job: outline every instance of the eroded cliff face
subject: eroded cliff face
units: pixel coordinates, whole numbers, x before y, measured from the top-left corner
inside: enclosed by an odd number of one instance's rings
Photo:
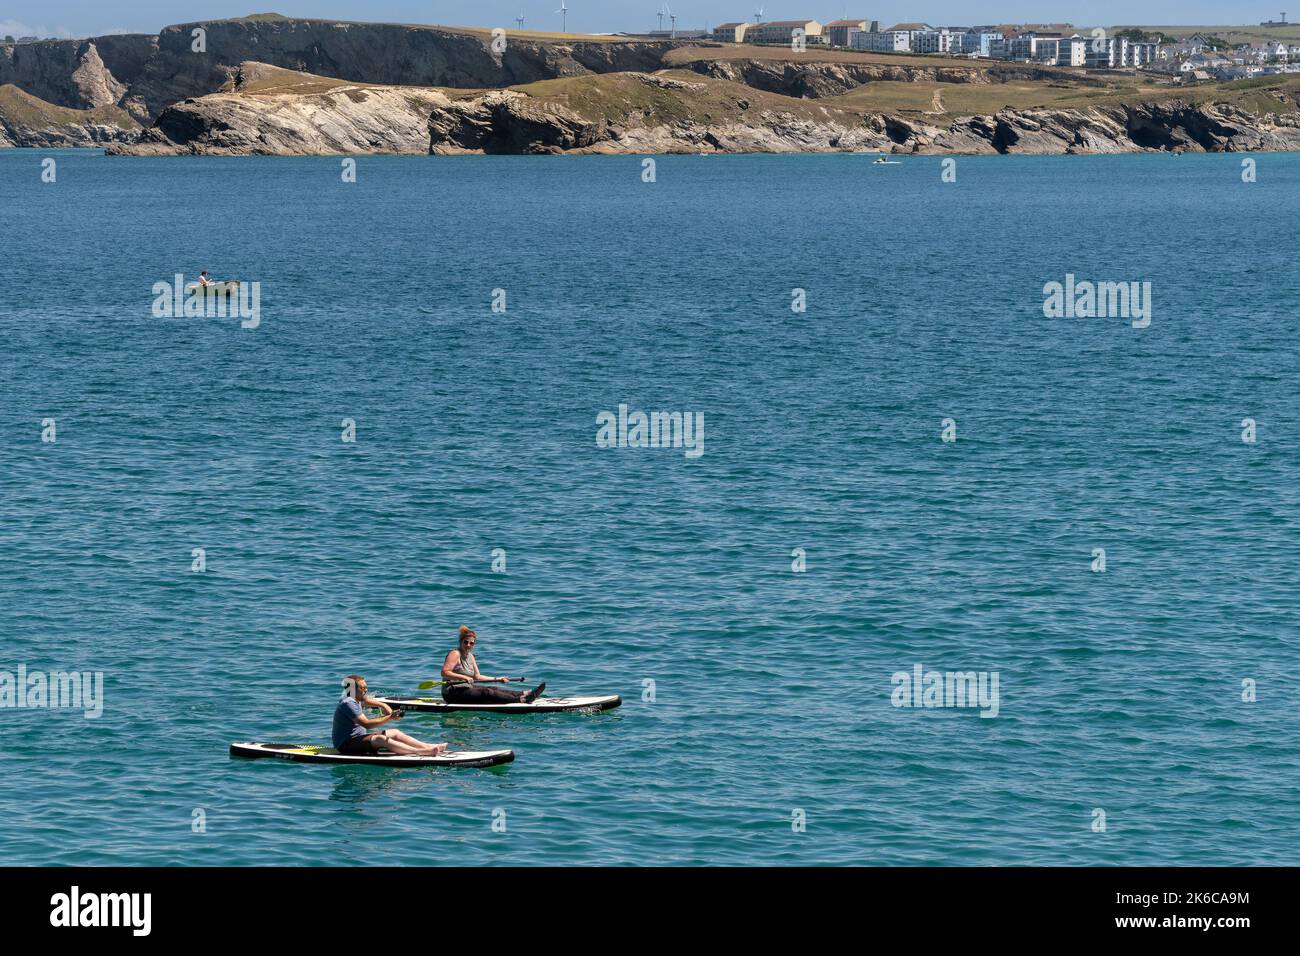
[[[105,36],[86,41],[54,41],[0,46],[0,85],[10,83],[52,104],[83,110],[113,102],[142,119],[152,120],[173,103],[219,91],[230,82],[240,63],[253,60],[287,69],[369,84],[485,89],[591,73],[658,69],[666,52],[681,44],[598,40],[565,42],[508,36],[504,53],[492,51],[490,34],[416,26],[280,18],[229,20],[169,26],[156,35]],[[195,27],[204,29],[204,52],[193,50]]]
[[[116,142],[105,148],[111,154],[156,155],[194,154],[213,155],[261,155],[428,154],[430,115],[452,103],[445,91],[434,89],[351,84],[255,63],[243,63],[237,68],[229,90],[179,102],[164,110],[154,125],[133,142]]]
[[[0,86],[0,147],[94,147],[116,142],[123,143],[133,141],[140,133],[140,125],[115,106],[104,106],[86,110],[75,110],[54,106],[10,84]]]
[[[85,148],[102,147],[106,149],[114,145],[124,145],[135,142],[139,130],[127,130],[115,124],[95,121],[70,123],[52,122],[15,126],[0,116],[0,147],[29,148]]]
[[[788,152],[873,151],[918,154],[1098,154],[1155,151],[1300,150],[1300,112],[1281,112],[1259,117],[1232,106],[1173,101],[1083,109],[1009,110],[936,122],[932,117],[848,110],[754,91],[746,86],[687,73],[623,73],[543,85],[544,96],[517,89],[473,93],[443,89],[351,84],[248,62],[239,67],[229,90],[169,106],[137,143],[113,143],[113,153],[320,154],[388,152],[552,154],[575,153]]]
[[[1300,112],[1280,113],[1259,117],[1229,105],[1177,101],[1090,109],[1003,110],[995,114],[960,117],[942,126],[910,116],[842,111],[800,112],[767,106],[750,107],[742,97],[734,100],[738,108],[722,115],[682,117],[666,122],[632,108],[619,117],[592,120],[570,110],[538,104],[517,93],[495,93],[469,98],[435,110],[430,120],[431,151],[445,153],[470,151],[493,152],[788,152],[873,151],[922,154],[1023,154],[1046,155],[1126,153],[1159,150],[1202,152],[1300,150]],[[692,84],[644,76],[644,82],[668,83],[685,102],[701,92]],[[679,117],[690,110],[666,110]]]
[[[438,154],[481,153],[521,154],[561,153],[592,146],[611,138],[604,120],[587,120],[561,105],[541,102],[519,92],[506,90],[489,93],[471,100],[455,102],[434,110],[428,121],[428,152]]]
[[[51,105],[86,111],[108,105],[121,105],[128,95],[128,83],[119,77],[136,73],[155,50],[157,38],[140,36],[112,36],[87,41],[63,40],[24,44],[0,44],[0,85],[9,84]]]

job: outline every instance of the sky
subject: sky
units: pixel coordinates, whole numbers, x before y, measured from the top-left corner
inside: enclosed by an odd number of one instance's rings
[[[165,25],[270,11],[292,16],[390,22],[510,27],[521,13],[526,17],[525,29],[560,30],[559,0],[259,0],[126,0],[120,3],[101,0],[0,0],[0,34],[50,36],[90,36],[113,32],[156,32]],[[884,27],[900,21],[919,20],[941,25],[1012,22],[1070,22],[1077,26],[1251,24],[1279,18],[1286,0],[1259,3],[1236,0],[886,0],[744,0],[668,0],[681,28],[699,28],[731,20],[753,20],[755,11],[764,7],[764,20],[810,17],[824,21],[844,16],[880,20]],[[664,0],[567,0],[569,32],[633,32],[656,28]],[[1289,22],[1300,20],[1300,2],[1287,18]]]

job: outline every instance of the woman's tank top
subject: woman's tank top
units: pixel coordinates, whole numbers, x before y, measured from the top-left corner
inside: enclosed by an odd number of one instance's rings
[[[469,663],[467,659],[472,659],[472,655],[468,655],[461,653],[459,662],[451,669],[456,673],[472,678],[475,672],[475,668]],[[446,698],[448,688],[454,685],[450,681],[443,684],[442,691],[442,697]],[[455,685],[462,685],[463,682],[455,681]]]

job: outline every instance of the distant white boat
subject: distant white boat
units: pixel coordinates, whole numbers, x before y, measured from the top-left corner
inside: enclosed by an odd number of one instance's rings
[[[872,163],[872,165],[901,165],[901,161],[894,161],[886,159],[883,155]]]
[[[187,285],[186,292],[190,295],[215,296],[229,296],[237,293],[240,283],[236,280],[210,282],[206,285],[196,283]]]

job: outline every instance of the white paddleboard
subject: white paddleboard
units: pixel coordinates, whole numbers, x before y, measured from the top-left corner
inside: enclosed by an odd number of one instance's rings
[[[531,714],[575,711],[592,713],[615,708],[621,705],[621,697],[617,695],[570,697],[542,697],[531,703],[510,703],[492,704],[484,703],[462,704],[448,703],[440,698],[430,697],[401,698],[391,697],[379,697],[375,699],[397,709],[415,713],[438,713],[468,711],[514,714]]]
[[[485,767],[511,762],[516,758],[512,750],[446,752],[437,756],[402,755],[387,753],[360,755],[344,755],[331,748],[286,744],[245,742],[230,744],[230,756],[253,758],[274,758],[309,763],[357,764],[404,767],[453,766]]]

